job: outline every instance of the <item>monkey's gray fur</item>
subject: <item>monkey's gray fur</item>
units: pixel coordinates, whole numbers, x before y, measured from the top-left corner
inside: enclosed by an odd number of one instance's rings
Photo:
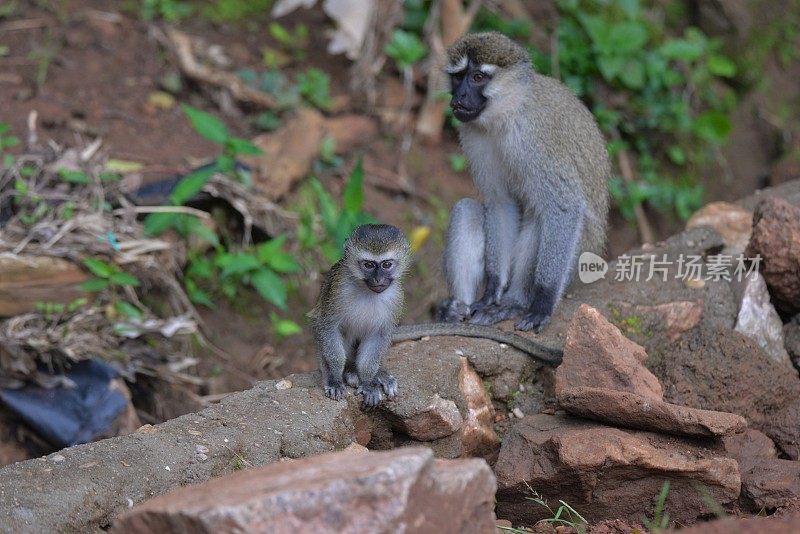
[[[403,305],[402,277],[408,265],[409,245],[401,231],[391,225],[364,225],[357,228],[346,241],[344,257],[332,267],[322,284],[316,305],[309,314],[316,343],[325,392],[331,399],[340,400],[345,395],[345,383],[357,388],[357,393],[363,396],[364,405],[370,407],[377,406],[382,400],[382,390],[390,399],[397,394],[397,382],[382,366],[382,360],[391,342],[392,334],[399,319]]]
[[[604,140],[590,111],[561,82],[535,72],[524,49],[500,33],[467,34],[449,49],[447,70],[452,78],[454,111],[463,123],[460,129],[461,144],[483,202],[463,198],[452,210],[446,240],[444,268],[451,297],[440,314],[444,320],[490,324],[521,315],[516,329],[539,329],[548,321],[575,272],[580,252],[602,253],[606,234],[610,165]],[[483,297],[477,298],[481,284],[484,288]]]

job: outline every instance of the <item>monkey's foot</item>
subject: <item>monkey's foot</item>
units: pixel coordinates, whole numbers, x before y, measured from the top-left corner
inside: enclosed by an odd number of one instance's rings
[[[398,387],[396,379],[386,371],[379,371],[376,377],[376,379],[389,399],[393,399],[397,394]]]
[[[347,385],[351,387],[358,387],[360,384],[360,380],[357,374],[358,372],[345,370],[344,375],[344,380]]]
[[[436,309],[435,318],[436,322],[442,322],[455,323],[465,321],[469,316],[471,311],[469,305],[458,299],[452,297],[442,301]]]
[[[551,314],[539,312],[528,312],[515,324],[515,330],[528,331],[532,330],[537,333],[551,318]]]
[[[345,397],[346,392],[344,384],[338,383],[340,384],[328,384],[324,386],[324,389],[326,396],[334,400],[339,401]]]
[[[480,325],[492,325],[505,320],[518,316],[523,313],[523,309],[517,306],[511,305],[507,305],[495,304],[476,310],[468,322]]]
[[[372,408],[378,406],[382,400],[383,396],[381,390],[381,383],[374,379],[370,384],[363,384],[356,389],[356,394],[362,395],[363,399],[362,403],[365,408]]]

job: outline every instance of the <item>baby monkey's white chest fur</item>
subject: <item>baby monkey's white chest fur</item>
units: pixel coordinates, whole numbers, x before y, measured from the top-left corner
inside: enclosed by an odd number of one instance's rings
[[[345,305],[341,308],[340,328],[344,337],[349,341],[360,340],[374,332],[394,326],[396,319],[396,311],[402,298],[401,289],[396,282],[382,293],[375,293],[364,287],[348,286],[343,296]]]

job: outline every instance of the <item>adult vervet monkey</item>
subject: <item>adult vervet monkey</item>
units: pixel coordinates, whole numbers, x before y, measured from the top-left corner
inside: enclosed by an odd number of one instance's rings
[[[520,330],[538,330],[550,319],[576,269],[578,255],[585,250],[600,254],[605,243],[610,167],[605,142],[590,111],[560,81],[534,72],[526,50],[498,32],[467,34],[449,48],[447,71],[451,77],[453,114],[461,121],[460,140],[482,200],[461,199],[451,213],[445,248],[444,269],[451,297],[439,311],[440,319],[450,322],[466,321],[484,326],[521,316],[515,327]],[[479,287],[483,286],[483,295],[478,299]]]

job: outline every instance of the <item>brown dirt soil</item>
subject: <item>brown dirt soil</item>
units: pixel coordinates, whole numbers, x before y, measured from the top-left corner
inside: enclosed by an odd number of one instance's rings
[[[177,105],[167,110],[152,108],[147,97],[159,88],[159,78],[177,68],[162,44],[163,34],[160,24],[144,22],[122,2],[103,0],[65,0],[53,3],[21,0],[12,18],[0,21],[0,45],[8,46],[8,54],[0,58],[0,121],[9,122],[14,133],[24,136],[29,112],[37,111],[40,137],[68,145],[101,136],[104,150],[110,157],[144,163],[143,178],[148,182],[185,171],[200,159],[215,155],[217,147],[196,135]],[[408,169],[418,193],[408,197],[373,187],[367,175],[366,210],[381,220],[409,229],[422,224],[431,226],[434,233],[416,257],[413,286],[408,289],[406,322],[428,320],[430,305],[444,295],[440,256],[447,211],[459,197],[476,194],[468,175],[451,170],[447,155],[459,151],[455,132],[447,129],[441,146],[415,146],[407,158]],[[198,393],[212,394],[241,389],[253,380],[307,370],[315,366],[308,333],[275,343],[267,326],[270,307],[249,296],[235,305],[221,303],[216,311],[203,312],[214,342],[234,357],[227,362],[210,352],[196,372],[213,376],[210,387]],[[277,45],[266,30],[270,16],[266,13],[237,25],[213,24],[197,16],[179,25],[191,35],[202,35],[206,42],[221,45],[237,68],[261,68],[261,48]],[[314,65],[331,75],[331,94],[338,103],[336,113],[350,110],[347,88],[349,62],[341,56],[330,56],[325,52],[326,38],[321,30],[329,24],[320,10],[301,10],[280,20],[288,28],[301,21],[313,30],[305,61],[288,66],[288,73]],[[345,177],[359,155],[374,168],[391,175],[397,167],[399,137],[394,133],[384,133],[357,153],[345,154],[343,168],[319,177],[334,196],[341,191]],[[248,123],[256,112],[223,105],[219,94],[187,81],[176,102],[193,104],[222,118],[232,132],[245,138],[258,134]],[[607,255],[614,256],[638,243],[635,229],[614,212]],[[300,323],[316,292],[312,284],[291,296],[289,317]],[[386,100],[395,101],[387,89],[398,86],[397,75],[388,65],[383,75]],[[670,234],[679,224],[653,218],[661,237]],[[552,13],[545,5],[531,8],[539,18],[550,20]],[[274,344],[274,357],[261,350]],[[539,28],[536,39],[548,41]]]

